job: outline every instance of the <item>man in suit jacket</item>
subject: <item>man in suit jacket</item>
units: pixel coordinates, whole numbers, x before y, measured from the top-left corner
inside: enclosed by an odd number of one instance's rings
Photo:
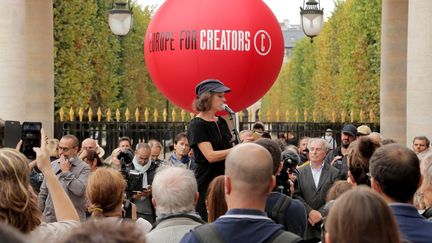
[[[432,223],[420,215],[413,204],[414,194],[420,186],[423,179],[420,172],[419,160],[415,153],[406,147],[398,144],[390,144],[377,149],[371,157],[370,162],[371,187],[383,197],[389,205],[394,215],[403,239],[415,243],[424,243],[432,241]]]
[[[310,242],[320,242],[321,230],[320,228],[323,215],[322,214],[327,192],[332,185],[339,177],[339,171],[331,165],[323,162],[326,155],[327,147],[327,141],[321,138],[313,138],[309,140],[308,145],[310,164],[299,168],[298,182],[298,186],[294,192],[293,197],[303,202],[307,212],[308,218],[308,223],[309,223],[306,235],[306,240],[310,240]]]

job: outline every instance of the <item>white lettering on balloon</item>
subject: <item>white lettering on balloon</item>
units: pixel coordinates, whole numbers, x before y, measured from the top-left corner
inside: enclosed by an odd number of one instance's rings
[[[175,31],[158,32],[150,33],[148,43],[149,53],[166,51],[185,50],[191,50],[220,51],[232,51],[247,52],[251,50],[251,32],[243,30],[232,30],[210,29],[206,29],[202,30],[180,30],[177,35]],[[260,30],[254,35],[253,42],[254,48],[257,53],[262,56],[266,56],[271,51],[272,42],[269,34],[264,30]]]
[[[256,52],[260,55],[263,56],[267,55],[270,52],[272,43],[270,36],[265,30],[260,30],[255,34],[254,39],[254,44]]]
[[[211,50],[232,51],[250,51],[250,35],[251,37],[250,31],[236,30],[201,30],[199,39],[200,45],[199,45],[201,50]]]

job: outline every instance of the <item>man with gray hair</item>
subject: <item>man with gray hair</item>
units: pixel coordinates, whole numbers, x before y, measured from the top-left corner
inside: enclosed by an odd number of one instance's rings
[[[192,171],[181,167],[167,167],[157,172],[153,181],[153,195],[152,202],[156,209],[157,219],[151,231],[146,237],[146,242],[153,243],[163,242],[168,243],[176,243],[190,230],[197,226],[205,223],[194,210],[198,199],[197,183],[194,175]]]
[[[326,156],[327,146],[327,140],[320,138],[311,138],[308,143],[308,145],[310,164],[299,168],[298,185],[292,197],[301,201],[302,201],[306,209],[309,225],[308,225],[305,239],[311,242],[319,242],[321,237],[321,223],[324,211],[323,208],[327,200],[325,200],[327,192],[335,181],[339,179],[339,171],[328,163],[323,163]]]
[[[137,210],[137,216],[146,220],[153,224],[155,220],[155,210],[151,202],[152,196],[152,184],[157,170],[159,166],[158,164],[151,160],[151,148],[149,144],[145,143],[139,143],[136,148],[135,154],[132,161],[132,169],[139,172],[143,175],[142,186],[143,190],[141,192],[137,192],[133,196],[131,201],[136,204]]]
[[[225,195],[228,211],[212,223],[197,227],[193,231],[186,234],[180,242],[223,242],[227,243],[252,242],[298,242],[302,239],[294,234],[283,230],[282,225],[274,223],[264,212],[266,202],[267,194],[271,192],[275,185],[275,177],[273,174],[273,163],[270,153],[261,145],[250,143],[244,143],[234,147],[225,160]]]
[[[90,174],[90,167],[77,156],[79,144],[78,139],[73,135],[66,135],[61,138],[58,146],[60,158],[51,163],[52,168],[62,185],[67,194],[73,203],[82,222],[86,219],[86,198],[85,194],[88,178]],[[45,179],[44,179],[40,188],[40,191],[38,195],[38,205],[42,213],[42,220],[48,223],[57,221],[55,213],[53,201]]]

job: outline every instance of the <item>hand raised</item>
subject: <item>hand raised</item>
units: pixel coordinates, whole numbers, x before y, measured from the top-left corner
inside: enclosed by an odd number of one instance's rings
[[[51,167],[47,149],[46,147],[47,141],[44,130],[42,127],[41,132],[41,147],[34,147],[33,150],[35,151],[36,155],[36,164],[39,169],[43,172],[47,170],[51,170]]]

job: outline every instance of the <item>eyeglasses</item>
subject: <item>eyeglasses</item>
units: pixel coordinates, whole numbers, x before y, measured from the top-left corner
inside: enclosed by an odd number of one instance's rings
[[[58,150],[61,151],[68,152],[70,149],[74,149],[72,148],[64,147],[60,147],[59,145]]]

